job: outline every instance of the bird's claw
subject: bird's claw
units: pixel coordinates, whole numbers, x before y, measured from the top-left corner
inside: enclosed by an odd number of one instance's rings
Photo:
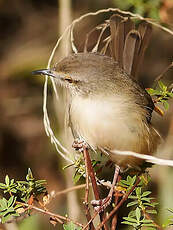
[[[76,138],[73,143],[72,146],[74,149],[80,152],[83,152],[84,148],[88,148],[88,145],[85,140],[84,140],[77,138]]]
[[[98,200],[93,200],[92,199],[91,204],[96,212],[102,212],[103,211],[110,205],[112,198],[111,196],[107,196],[106,198]]]

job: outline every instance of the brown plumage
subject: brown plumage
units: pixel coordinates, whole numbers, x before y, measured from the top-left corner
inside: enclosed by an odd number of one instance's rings
[[[83,138],[92,148],[96,150],[102,148],[108,150],[110,159],[124,169],[130,166],[137,167],[141,165],[142,161],[134,157],[118,156],[111,153],[112,150],[127,150],[145,154],[151,154],[155,151],[160,140],[160,136],[151,124],[151,118],[154,105],[150,96],[136,80],[139,66],[144,55],[145,50],[149,41],[148,36],[151,27],[143,21],[137,31],[133,22],[128,18],[124,18],[121,16],[114,15],[110,18],[111,40],[110,44],[112,57],[95,53],[81,53],[69,55],[55,65],[52,69],[36,71],[35,73],[49,75],[55,77],[58,83],[69,89],[71,98],[67,105],[69,124],[75,137]]]

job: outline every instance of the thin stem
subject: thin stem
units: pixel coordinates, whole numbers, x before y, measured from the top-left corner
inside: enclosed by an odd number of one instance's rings
[[[94,172],[91,161],[88,150],[86,146],[84,146],[83,149],[84,155],[86,158],[86,162],[88,170],[88,174],[91,180],[93,190],[94,194],[96,200],[100,200],[99,192],[95,176],[95,172]],[[103,221],[103,217],[104,213],[103,212],[99,213],[99,214],[101,222]],[[103,230],[106,229],[104,230],[108,230],[107,226],[104,224],[102,227],[104,226]],[[92,222],[92,217],[91,220],[90,219],[89,224]]]
[[[111,230],[116,230],[118,219],[118,215],[116,212],[112,220],[112,223]],[[119,198],[118,193],[119,192],[115,192],[115,201],[114,202],[116,207],[118,204]],[[121,176],[119,174],[118,178],[117,183],[121,180]]]
[[[86,179],[85,194],[85,202],[84,200],[85,212],[86,218],[88,222],[91,220],[91,216],[89,208],[88,200],[89,194],[89,171],[88,167],[87,154],[87,150],[86,152],[84,147],[83,155],[84,153],[84,157],[86,168]],[[93,222],[91,222],[89,226],[89,229],[94,230],[95,230],[95,228],[93,224]]]
[[[20,204],[25,207],[28,207],[28,209],[32,209],[39,212],[50,216],[58,220],[56,221],[60,220],[58,219],[66,221],[68,222],[72,222],[71,221],[78,226],[83,227],[83,225],[75,221],[70,219],[70,218],[62,216],[58,214],[53,213],[47,210],[42,209],[35,206],[20,202],[15,202],[19,204]]]

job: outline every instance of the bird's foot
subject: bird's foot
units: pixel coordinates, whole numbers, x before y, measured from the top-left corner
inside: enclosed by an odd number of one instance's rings
[[[73,143],[72,146],[74,149],[80,152],[83,152],[84,148],[88,148],[89,147],[85,140],[78,138],[76,138]]]
[[[91,203],[93,207],[96,212],[101,212],[105,210],[110,204],[112,199],[112,196],[108,195],[106,198],[98,200],[92,200]]]

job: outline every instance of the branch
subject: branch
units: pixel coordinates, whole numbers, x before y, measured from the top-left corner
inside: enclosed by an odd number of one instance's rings
[[[65,221],[69,222],[72,222],[78,226],[83,227],[83,225],[75,221],[70,219],[69,217],[65,217],[58,214],[53,213],[47,210],[42,209],[37,207],[33,205],[30,205],[25,203],[19,202],[15,202],[18,204],[22,205],[23,207],[27,207],[28,209],[32,209],[36,211],[47,215],[51,217],[56,219],[58,223],[60,219],[61,220]],[[60,222],[63,223],[62,221]]]

